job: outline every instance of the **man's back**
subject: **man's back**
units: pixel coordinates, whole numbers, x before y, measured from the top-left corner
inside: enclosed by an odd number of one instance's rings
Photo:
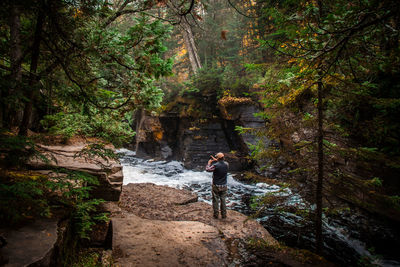
[[[222,160],[223,161],[219,161],[213,164],[214,167],[215,165],[215,168],[213,172],[213,184],[218,185],[226,185],[227,183],[227,174],[229,166],[228,163]]]

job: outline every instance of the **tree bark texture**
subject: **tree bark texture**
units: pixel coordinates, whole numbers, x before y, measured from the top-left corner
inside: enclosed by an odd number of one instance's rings
[[[40,51],[40,45],[42,30],[43,26],[44,16],[42,9],[39,9],[35,31],[34,40],[32,48],[31,59],[29,80],[29,84],[27,89],[25,95],[28,101],[25,105],[22,122],[20,126],[19,135],[27,136],[27,132],[30,127],[31,116],[32,116],[33,105],[36,93],[35,87],[37,82],[36,73],[39,59]]]
[[[188,55],[191,66],[193,73],[197,73],[198,69],[202,68],[200,60],[194,40],[193,31],[192,33],[191,27],[185,19],[183,19],[180,25],[182,34],[183,36]]]
[[[323,244],[322,229],[322,199],[323,179],[324,173],[323,169],[324,165],[323,162],[324,158],[323,143],[323,136],[324,138],[323,129],[323,105],[322,101],[323,101],[322,93],[323,85],[321,80],[319,80],[317,85],[318,87],[318,103],[317,107],[318,111],[318,155],[318,174],[316,192],[316,215],[315,220],[316,242],[316,251],[320,256],[322,253]]]
[[[20,34],[21,28],[21,23],[20,18],[21,12],[19,6],[14,3],[11,5],[9,22],[10,32],[10,53],[11,73],[10,77],[11,85],[5,95],[2,96],[2,100],[3,99],[14,96],[16,94],[18,94],[21,89],[22,75],[22,59],[21,38]],[[7,103],[4,103],[3,110],[3,125],[10,128],[14,126],[18,125],[17,118],[17,105],[15,105],[15,101],[7,101]]]

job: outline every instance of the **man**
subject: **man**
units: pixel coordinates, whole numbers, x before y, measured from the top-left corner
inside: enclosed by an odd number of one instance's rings
[[[226,218],[226,207],[227,185],[227,175],[229,166],[227,162],[224,161],[224,154],[220,152],[214,157],[212,155],[211,158],[208,162],[208,164],[206,167],[206,171],[213,172],[212,191],[212,196],[213,210],[214,218],[218,219],[219,211],[219,203],[220,201],[221,213],[222,219]]]

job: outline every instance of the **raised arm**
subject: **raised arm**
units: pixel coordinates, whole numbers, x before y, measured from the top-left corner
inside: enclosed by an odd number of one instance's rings
[[[208,162],[207,166],[206,167],[206,171],[209,172],[213,172],[215,170],[215,166],[211,164],[215,161],[217,160],[212,156],[211,157],[211,158]]]
[[[210,162],[206,167],[206,171],[209,172],[213,172],[215,169],[215,165],[211,165]]]

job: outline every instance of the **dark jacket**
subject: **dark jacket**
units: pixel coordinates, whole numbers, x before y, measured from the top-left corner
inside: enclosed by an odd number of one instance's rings
[[[227,183],[227,172],[228,174],[229,165],[227,162],[222,160],[223,161],[218,161],[210,165],[208,165],[207,164],[206,171],[211,172],[213,172],[213,184],[216,185],[226,185]]]

